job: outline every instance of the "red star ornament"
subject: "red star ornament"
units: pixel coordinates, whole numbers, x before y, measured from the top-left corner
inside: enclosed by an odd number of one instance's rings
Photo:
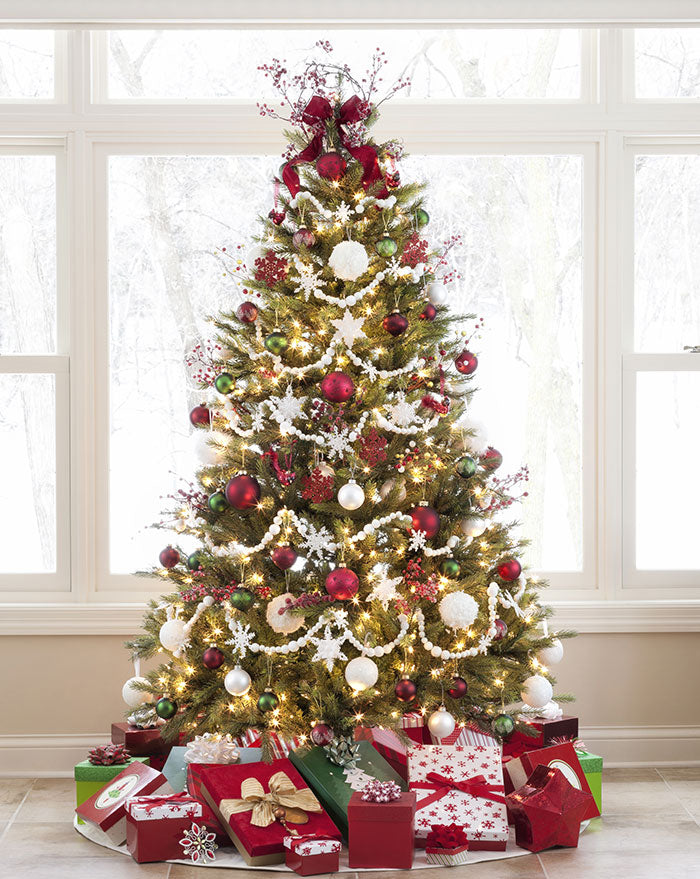
[[[515,826],[517,845],[533,852],[537,852],[556,846],[578,847],[580,825],[590,807],[592,795],[573,787],[559,769],[541,764],[535,768],[526,784],[505,797]]]

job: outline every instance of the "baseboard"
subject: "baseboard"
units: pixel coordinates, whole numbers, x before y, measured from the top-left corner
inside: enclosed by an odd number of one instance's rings
[[[597,726],[581,727],[581,737],[590,750],[603,756],[606,767],[681,766],[700,766],[700,726],[645,726]],[[0,777],[71,777],[75,764],[84,759],[90,747],[109,741],[109,733],[67,735],[0,735]]]

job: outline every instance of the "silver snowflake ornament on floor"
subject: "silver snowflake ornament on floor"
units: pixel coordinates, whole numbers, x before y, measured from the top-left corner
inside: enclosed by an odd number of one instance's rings
[[[212,832],[204,825],[199,825],[193,822],[190,829],[184,832],[183,838],[179,840],[179,844],[183,847],[183,852],[185,856],[190,858],[193,863],[211,861],[215,860],[215,851],[218,847],[215,841],[216,834]]]

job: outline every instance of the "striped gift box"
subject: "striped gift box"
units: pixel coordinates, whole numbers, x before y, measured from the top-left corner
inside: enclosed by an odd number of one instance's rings
[[[497,740],[489,734],[485,733],[473,725],[468,724],[464,726],[457,726],[454,731],[450,735],[440,739],[430,734],[431,743],[435,745],[451,745],[474,746],[481,745],[490,748],[498,746]]]
[[[468,863],[469,850],[467,845],[451,849],[437,848],[426,848],[426,855],[427,863],[445,866],[456,866]]]
[[[270,735],[270,743],[273,755],[275,759],[281,759],[289,756],[290,751],[294,750],[304,743],[297,737],[290,739],[285,739],[272,732]],[[251,728],[246,731],[243,735],[233,739],[234,743],[239,747],[244,748],[257,748],[261,747],[261,734],[258,730]]]

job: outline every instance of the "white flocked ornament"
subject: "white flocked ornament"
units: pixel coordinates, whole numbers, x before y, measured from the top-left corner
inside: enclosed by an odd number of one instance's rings
[[[286,612],[280,614],[279,611],[286,606],[288,599],[293,600],[295,596],[288,592],[273,598],[268,604],[266,614],[266,618],[269,625],[275,632],[283,634],[288,634],[296,631],[304,625],[304,617]]]
[[[488,523],[483,519],[468,517],[461,520],[461,527],[463,534],[467,537],[475,538],[481,536],[488,527]]]
[[[439,603],[439,612],[442,620],[446,626],[455,630],[464,630],[469,628],[477,618],[479,611],[479,606],[473,597],[461,590],[446,594]]]
[[[456,724],[455,718],[446,709],[443,704],[438,709],[431,714],[428,719],[428,727],[431,735],[440,740],[452,734],[455,728]]]
[[[464,432],[459,438],[456,443],[456,447],[460,450],[477,454],[485,450],[488,445],[487,430],[486,426],[483,421],[467,415],[459,424]]]
[[[225,451],[227,440],[226,436],[219,431],[205,430],[198,429],[193,432],[192,441],[194,453],[199,461],[205,466],[211,466],[219,463]]]
[[[134,688],[134,684],[148,685],[149,682],[144,677],[132,677],[123,684],[122,695],[123,700],[129,708],[136,708],[152,701],[153,697],[151,693],[146,692]]]
[[[185,628],[185,621],[175,618],[166,621],[161,627],[159,633],[159,639],[162,646],[168,651],[173,652],[181,649],[187,639],[187,634]]]
[[[334,248],[327,263],[340,280],[353,281],[363,275],[368,270],[369,260],[365,247],[359,241],[340,241]]]
[[[428,285],[426,291],[427,297],[432,304],[438,306],[446,304],[449,298],[447,286],[440,282],[433,282]]]
[[[563,659],[564,653],[564,649],[562,643],[559,639],[555,639],[551,646],[540,649],[537,653],[537,658],[540,663],[547,667],[559,663]]]
[[[339,489],[337,497],[339,503],[344,509],[352,511],[360,508],[364,502],[365,498],[365,493],[361,486],[352,479]]]
[[[551,684],[548,679],[540,675],[532,675],[524,681],[521,691],[521,700],[528,706],[536,710],[544,708],[552,699],[553,695],[553,689]]]
[[[254,274],[257,268],[255,264],[256,260],[264,257],[268,251],[269,248],[257,244],[249,249],[246,255],[245,262],[248,272],[252,275]]]
[[[378,668],[376,664],[373,660],[367,657],[362,656],[355,658],[349,662],[345,668],[345,676],[346,680],[352,689],[359,692],[368,688],[374,685],[378,678]]]
[[[224,679],[224,687],[229,694],[236,696],[242,696],[246,694],[250,688],[252,682],[250,676],[241,666],[237,665],[227,673]]]

